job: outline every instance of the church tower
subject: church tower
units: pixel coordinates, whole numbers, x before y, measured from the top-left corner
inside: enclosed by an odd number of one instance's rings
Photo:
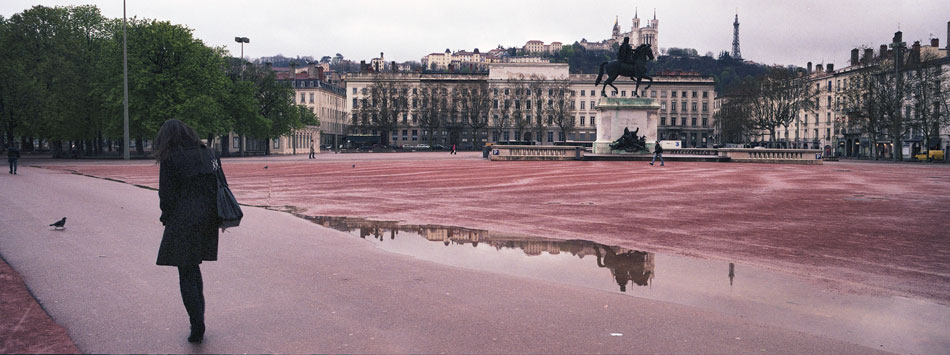
[[[616,40],[617,39],[621,37],[621,30],[619,24],[619,16],[617,16],[615,20],[615,25],[614,23],[612,34],[612,38]]]
[[[741,59],[741,55],[739,41],[739,27],[738,16],[736,12],[734,23],[734,32],[731,56],[736,59]]]
[[[638,17],[638,12],[635,7],[635,15],[633,19],[632,20],[632,26],[631,33],[635,33],[640,27],[640,21]]]
[[[652,20],[651,19],[650,24],[649,26],[655,30],[658,30],[658,21],[656,17],[656,9],[654,9],[654,16]]]

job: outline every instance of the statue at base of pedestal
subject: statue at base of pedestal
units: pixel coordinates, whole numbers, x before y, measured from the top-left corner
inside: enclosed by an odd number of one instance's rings
[[[646,145],[645,136],[638,136],[639,128],[638,126],[634,132],[629,131],[628,127],[625,127],[623,135],[609,145],[612,150],[622,150],[629,152],[646,151]]]

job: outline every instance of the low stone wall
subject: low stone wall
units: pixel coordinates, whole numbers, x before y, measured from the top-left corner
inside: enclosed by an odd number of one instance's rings
[[[663,154],[670,155],[691,155],[714,156],[719,156],[719,149],[711,148],[679,148],[677,149],[665,149]]]
[[[769,163],[822,165],[821,150],[817,149],[757,149],[735,148],[723,148],[718,150],[721,157],[727,158],[732,162]]]
[[[564,146],[536,146],[514,145],[496,145],[491,147],[489,154],[489,159],[494,161],[497,160],[517,160],[521,161],[536,160],[582,160],[584,156],[585,151],[584,147]]]

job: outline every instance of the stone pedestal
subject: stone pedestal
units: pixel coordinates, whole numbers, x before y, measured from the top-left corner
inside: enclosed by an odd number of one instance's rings
[[[659,103],[655,100],[647,98],[629,98],[601,97],[597,106],[598,113],[596,127],[597,139],[593,144],[593,154],[634,154],[643,152],[628,153],[624,151],[611,150],[609,145],[623,135],[625,127],[634,132],[638,128],[637,136],[645,136],[647,150],[652,153],[657,137]]]

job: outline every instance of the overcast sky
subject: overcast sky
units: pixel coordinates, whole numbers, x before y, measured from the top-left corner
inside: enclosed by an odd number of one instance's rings
[[[940,38],[940,47],[946,47],[950,14],[950,0],[896,1],[859,0],[791,1],[748,0],[706,1],[666,0],[662,1],[502,0],[455,1],[449,0],[311,1],[127,0],[127,16],[165,20],[191,27],[197,37],[212,46],[226,46],[234,56],[240,54],[240,46],[232,40],[236,36],[250,37],[250,43],[245,45],[245,57],[255,57],[277,55],[319,57],[339,53],[352,60],[368,60],[385,51],[385,59],[398,61],[415,60],[433,52],[479,49],[485,51],[498,46],[522,46],[527,40],[558,41],[569,44],[584,38],[590,41],[599,41],[610,36],[615,16],[619,16],[622,31],[629,31],[636,6],[643,26],[653,16],[654,7],[659,21],[659,44],[661,48],[676,47],[696,48],[700,54],[731,49],[734,14],[739,13],[741,51],[744,58],[767,64],[791,64],[804,66],[806,62],[846,64],[852,47],[867,45],[875,48],[889,40],[900,26],[908,45],[916,39],[928,43],[931,37]],[[91,4],[98,6],[106,17],[122,18],[122,1],[37,1],[1,0],[0,13],[6,17],[35,5],[45,6]]]

